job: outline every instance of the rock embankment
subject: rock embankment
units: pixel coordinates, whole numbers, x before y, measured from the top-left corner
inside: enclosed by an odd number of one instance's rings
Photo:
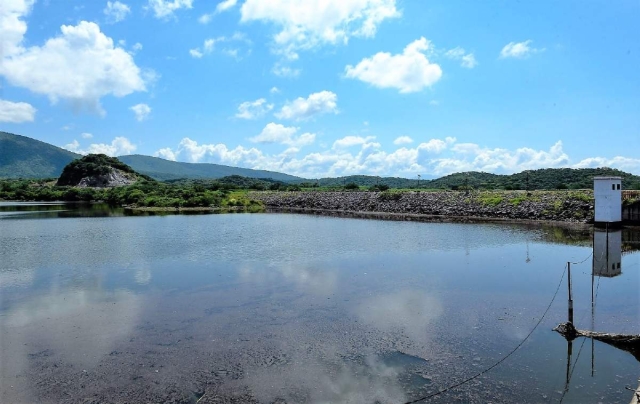
[[[428,192],[328,192],[316,191],[284,192],[265,192],[250,192],[249,197],[264,203],[267,208],[311,212],[360,213],[364,212],[460,218],[474,218],[579,222],[586,223],[593,220],[593,194],[588,191],[536,191],[528,193],[521,191],[502,191],[472,192],[456,191]]]

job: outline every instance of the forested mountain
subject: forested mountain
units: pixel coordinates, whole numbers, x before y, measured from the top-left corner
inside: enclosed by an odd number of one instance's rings
[[[0,178],[51,178],[60,176],[64,167],[73,160],[83,156],[40,141],[20,135],[0,132]],[[154,157],[138,155],[118,156],[119,160],[130,166],[136,171],[158,180],[164,180],[185,178],[196,179],[212,179],[235,175],[253,178],[265,179],[269,178],[279,181],[291,181],[301,179],[294,176],[276,172],[233,167],[215,164],[201,164],[174,162]]]
[[[27,137],[4,132],[0,132],[0,178],[50,178],[57,177],[61,174],[64,167],[73,160],[82,156],[44,142]]]
[[[640,189],[640,176],[609,168],[572,169],[568,168],[529,170],[509,175],[502,175],[480,172],[469,172],[452,174],[436,179],[427,179],[425,174],[421,180],[393,177],[384,177],[357,175],[334,178],[306,179],[282,173],[226,166],[216,164],[175,162],[155,157],[139,155],[119,156],[118,159],[138,172],[159,180],[198,179],[215,179],[234,176],[261,179],[266,179],[303,185],[317,184],[321,187],[340,187],[351,183],[362,186],[385,185],[391,188],[467,189],[564,189],[593,188],[593,176],[622,176],[624,189]],[[47,178],[58,177],[67,164],[81,156],[55,146],[23,136],[0,132],[0,178]]]
[[[119,156],[118,158],[123,162],[127,164],[138,172],[159,180],[166,180],[186,178],[193,179],[214,179],[228,176],[237,175],[245,177],[264,179],[270,178],[279,181],[289,181],[298,180],[302,178],[286,174],[276,172],[261,170],[256,170],[215,164],[203,163],[187,163],[165,160],[160,158],[140,155]]]

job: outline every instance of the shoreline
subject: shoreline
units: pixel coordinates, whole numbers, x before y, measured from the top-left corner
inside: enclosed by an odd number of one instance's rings
[[[333,210],[325,209],[303,208],[275,208],[267,207],[265,213],[281,213],[304,214],[319,216],[373,220],[398,221],[410,221],[424,223],[450,223],[477,224],[484,223],[505,224],[538,225],[550,225],[558,227],[581,230],[586,230],[594,228],[593,223],[587,223],[549,220],[518,219],[474,216],[452,216],[406,213],[375,212],[367,211]]]

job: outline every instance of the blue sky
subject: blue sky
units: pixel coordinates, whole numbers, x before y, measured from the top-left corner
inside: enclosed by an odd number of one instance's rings
[[[22,134],[82,153],[103,152],[112,155],[143,154],[181,161],[214,163],[279,171],[311,178],[355,174],[425,177],[471,170],[505,173],[545,167],[615,167],[640,175],[640,47],[638,27],[640,4],[636,0],[600,1],[483,2],[444,0],[147,0],[141,1],[3,0],[0,6],[0,130]]]

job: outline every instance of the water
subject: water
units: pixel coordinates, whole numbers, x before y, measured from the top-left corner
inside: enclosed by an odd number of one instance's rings
[[[126,216],[130,213],[101,206],[0,203],[0,403],[198,402],[323,403],[402,403],[437,391],[489,368],[519,344],[537,323],[557,289],[567,261],[587,261],[571,267],[577,328],[640,334],[640,252],[640,233],[629,230],[604,237],[587,229],[497,224],[436,224],[349,219],[281,214]],[[430,402],[475,403],[549,402],[584,403],[628,403],[640,375],[640,364],[631,354],[601,343],[583,339],[573,341],[568,389],[565,393],[568,342],[550,329],[567,318],[567,292],[565,280],[545,319],[522,347],[495,369],[460,387],[435,398]],[[592,242],[598,267],[615,268],[607,277],[594,277],[595,310],[591,316]]]

